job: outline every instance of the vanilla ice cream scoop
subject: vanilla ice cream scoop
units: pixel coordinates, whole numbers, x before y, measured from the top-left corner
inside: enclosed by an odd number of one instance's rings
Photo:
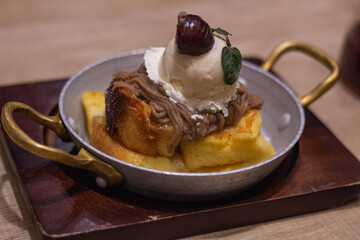
[[[203,110],[208,110],[212,112],[222,111],[225,117],[228,115],[227,104],[230,101],[236,99],[237,91],[240,85],[237,81],[235,84],[229,85],[224,82],[224,72],[221,64],[222,50],[226,46],[226,42],[218,37],[214,37],[213,45],[207,52],[199,55],[189,55],[180,52],[175,39],[171,40],[166,48],[150,48],[144,55],[145,65],[149,78],[158,84],[162,85],[169,98],[175,102],[179,102],[184,104],[192,110],[202,111]]]

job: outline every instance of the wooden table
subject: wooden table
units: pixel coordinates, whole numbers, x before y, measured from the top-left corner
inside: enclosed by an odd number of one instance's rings
[[[174,36],[177,13],[181,10],[200,15],[213,27],[221,27],[232,33],[231,40],[233,45],[239,48],[244,56],[256,56],[265,58],[272,48],[283,41],[292,39],[307,42],[321,48],[339,62],[345,37],[352,23],[360,16],[360,2],[355,0],[339,1],[335,0],[321,1],[304,0],[299,2],[281,0],[267,1],[214,1],[194,1],[184,0],[178,3],[163,0],[147,1],[95,1],[48,1],[2,0],[0,4],[0,86],[36,82],[68,77],[90,62],[124,51],[153,46],[165,46]],[[358,199],[338,208],[300,216],[191,237],[188,239],[354,239],[360,239],[360,200]],[[341,82],[309,107],[355,156],[360,160],[360,96],[355,96]],[[1,148],[0,172],[0,225],[1,239],[37,239],[33,225],[15,181],[15,174],[9,171],[10,167],[4,152]],[[299,54],[289,54],[282,58],[275,68],[298,93],[305,93],[317,82],[324,78],[328,73],[324,67],[312,60]]]

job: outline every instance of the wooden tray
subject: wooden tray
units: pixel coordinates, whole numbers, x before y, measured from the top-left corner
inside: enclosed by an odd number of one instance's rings
[[[269,176],[259,184],[247,191],[229,198],[215,201],[182,203],[156,200],[135,195],[120,188],[105,190],[98,188],[94,183],[93,178],[84,171],[67,167],[33,155],[21,149],[6,136],[6,143],[12,156],[13,171],[18,174],[19,184],[31,215],[33,216],[40,237],[48,239],[172,239],[272,220],[335,207],[345,203],[360,194],[360,163],[339,141],[310,111],[306,109],[306,126],[300,141],[280,166]],[[18,101],[26,103],[41,112],[47,114],[54,110],[62,87],[67,79],[4,87],[0,88],[0,109],[7,101]],[[15,118],[17,122],[33,139],[71,151],[75,151],[72,143],[63,143],[46,130],[16,114]]]

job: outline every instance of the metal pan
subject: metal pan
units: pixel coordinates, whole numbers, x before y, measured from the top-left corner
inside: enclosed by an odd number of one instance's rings
[[[303,108],[310,104],[330,88],[336,81],[339,75],[339,69],[335,61],[318,49],[307,44],[291,41],[287,41],[275,48],[261,68],[244,60],[241,73],[250,92],[261,95],[266,102],[260,112],[263,118],[262,133],[272,144],[277,154],[272,158],[252,166],[230,171],[211,173],[188,173],[168,172],[150,169],[134,165],[112,157],[96,149],[89,144],[85,128],[85,119],[81,103],[81,95],[87,91],[104,91],[112,79],[112,74],[120,70],[133,71],[143,62],[143,51],[135,51],[105,59],[94,63],[87,66],[70,78],[62,89],[59,100],[59,116],[46,116],[39,113],[27,105],[17,102],[10,102],[5,105],[2,111],[2,122],[4,128],[12,140],[26,150],[41,157],[71,166],[85,169],[99,176],[96,180],[99,185],[121,186],[135,193],[151,197],[180,201],[195,201],[221,198],[245,190],[261,180],[274,170],[283,160],[299,139],[304,129],[305,119]],[[309,55],[329,68],[331,74],[310,92],[304,96],[299,97],[285,84],[269,71],[278,58],[290,50],[298,50]],[[14,112],[21,112],[34,121],[51,129],[63,140],[71,139],[80,151],[76,156],[62,150],[38,143],[33,140],[19,128],[12,116]]]

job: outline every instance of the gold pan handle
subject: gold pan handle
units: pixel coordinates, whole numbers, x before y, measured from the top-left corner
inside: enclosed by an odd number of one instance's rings
[[[324,64],[331,72],[331,74],[308,93],[298,98],[302,106],[306,107],[318,98],[328,90],[335,84],[339,77],[339,68],[336,62],[332,58],[322,51],[315,47],[308,44],[294,41],[286,41],[275,48],[270,54],[266,61],[263,63],[262,68],[267,71],[269,71],[277,60],[286,52],[291,50],[295,50],[300,51],[307,54],[311,56],[316,60]]]
[[[84,169],[89,171],[104,179],[109,186],[115,186],[123,183],[124,180],[121,174],[114,168],[110,165],[100,160],[82,148],[76,156],[62,150],[38,143],[31,138],[18,126],[14,120],[13,115],[14,112],[20,112],[32,120],[52,130],[63,140],[69,140],[70,138],[61,121],[59,114],[52,116],[43,115],[24,103],[16,102],[7,102],[2,109],[2,124],[6,132],[15,143],[29,152],[41,157],[69,166]]]

